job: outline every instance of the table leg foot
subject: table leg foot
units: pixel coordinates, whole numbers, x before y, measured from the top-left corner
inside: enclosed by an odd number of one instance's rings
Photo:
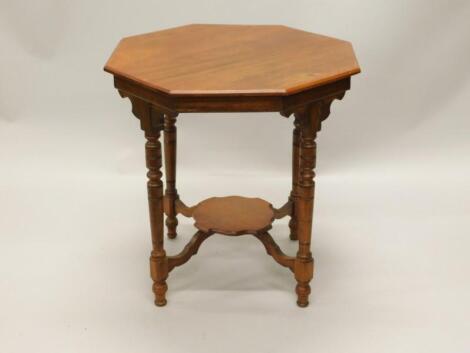
[[[311,291],[310,286],[308,283],[298,283],[296,287],[296,292],[298,297],[297,304],[300,307],[307,307],[309,303],[309,302],[308,298]]]
[[[152,290],[154,294],[155,298],[155,305],[160,306],[166,305],[166,294],[168,287],[166,281],[168,277],[168,259],[164,250],[160,252],[153,251],[150,260],[150,265],[151,277],[153,281]]]
[[[165,222],[167,229],[167,234],[168,238],[173,239],[175,239],[177,235],[176,229],[178,224],[178,219],[175,217],[167,217]]]
[[[152,287],[153,293],[154,291],[155,298],[154,302],[156,306],[160,306],[159,307],[167,305],[166,294],[168,287],[166,282],[161,283],[154,283]]]
[[[295,217],[292,216],[289,222],[290,233],[289,236],[292,241],[298,240],[296,226],[296,222]]]

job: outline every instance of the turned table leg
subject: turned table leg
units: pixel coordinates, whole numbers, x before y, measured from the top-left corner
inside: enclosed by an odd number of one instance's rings
[[[151,113],[151,122],[152,128],[145,130],[145,136],[147,140],[145,147],[146,153],[146,163],[148,170],[147,176],[148,180],[147,184],[152,243],[153,248],[150,259],[151,276],[154,282],[152,288],[155,295],[155,305],[162,306],[166,304],[165,296],[167,289],[166,280],[168,276],[168,268],[167,257],[164,249],[163,230],[163,188],[161,166],[162,168],[162,158],[160,138],[160,132],[163,124],[162,117],[155,113]]]
[[[300,127],[301,131],[300,135],[300,175],[295,202],[295,212],[297,223],[297,231],[299,246],[295,262],[295,277],[297,281],[296,292],[298,296],[297,304],[302,307],[307,306],[310,292],[310,287],[309,283],[313,276],[313,260],[310,248],[311,244],[312,224],[315,182],[314,181],[315,174],[314,170],[316,161],[316,134],[319,129],[321,109],[321,102],[315,102],[306,108],[300,114]]]
[[[168,232],[167,233],[168,237],[172,239],[177,236],[176,229],[178,224],[178,220],[176,216],[176,210],[175,203],[179,196],[176,189],[176,155],[177,143],[176,116],[165,115],[164,120],[164,135],[165,157],[165,174],[166,178],[165,201],[166,224]]]
[[[289,199],[292,204],[292,209],[290,217],[289,225],[290,231],[290,240],[297,240],[297,222],[296,217],[295,202],[296,196],[298,192],[297,190],[298,186],[300,165],[300,117],[297,113],[295,115],[292,145],[293,145],[292,152],[292,189],[290,194]]]

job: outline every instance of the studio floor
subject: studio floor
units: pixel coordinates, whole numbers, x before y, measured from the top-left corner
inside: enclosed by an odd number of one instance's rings
[[[234,237],[214,236],[204,243],[196,256],[169,275],[168,306],[161,308],[154,307],[148,265],[150,246],[144,177],[128,175],[88,175],[75,173],[36,178],[26,175],[1,186],[9,207],[3,211],[0,251],[0,352],[23,352],[33,346],[35,352],[265,352],[304,352],[307,346],[310,351],[333,352],[464,352],[469,348],[470,284],[469,236],[462,229],[468,229],[468,206],[465,202],[465,180],[426,179],[408,176],[376,177],[373,173],[318,177],[313,243],[313,251],[316,265],[310,307],[303,309],[296,307],[293,276],[269,257],[259,241],[250,236]],[[289,178],[216,175],[211,176],[191,175],[181,178],[180,194],[188,204],[207,197],[204,186],[210,184],[213,194],[222,194],[229,184],[236,193],[261,196],[280,206],[289,190]],[[190,219],[181,218],[177,240],[166,241],[167,253],[176,253],[194,232]],[[287,222],[277,222],[272,234],[286,252],[295,254],[297,244],[289,240]]]
[[[117,0],[103,1],[0,1],[0,299],[0,353],[470,353],[470,36],[470,1],[366,1],[205,0],[193,1]],[[203,243],[196,256],[168,276],[167,307],[154,307],[148,263],[151,248],[146,189],[144,137],[128,99],[121,99],[113,86],[113,78],[101,70],[121,38],[193,23],[282,25],[351,42],[362,72],[352,78],[351,89],[340,102],[335,100],[318,136],[317,177],[312,246],[315,264],[309,308],[297,308],[294,276],[268,256],[262,244],[252,236],[230,237],[215,235]],[[281,207],[290,192],[293,121],[274,113],[181,114],[177,117],[177,187],[182,200],[190,206],[210,196],[236,195],[260,197]],[[177,239],[164,241],[168,254],[178,253],[194,233],[192,221],[180,216]],[[271,234],[287,254],[295,255],[298,244],[289,240],[287,218],[276,223]],[[229,35],[226,43],[213,52],[215,58],[226,52],[239,55]],[[298,57],[289,44],[273,46],[273,59],[287,51]],[[183,73],[197,57],[189,56],[175,69]],[[242,67],[243,61],[232,59],[222,66]],[[137,58],[125,58],[138,64],[150,54],[145,51]],[[258,63],[251,77],[265,78]],[[302,73],[317,77],[323,66]],[[214,38],[209,36],[200,42],[203,51]],[[207,75],[211,85],[223,83]],[[283,69],[273,75],[283,81]],[[286,69],[295,62],[286,60]]]

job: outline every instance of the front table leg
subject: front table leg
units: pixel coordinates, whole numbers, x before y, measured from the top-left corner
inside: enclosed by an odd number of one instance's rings
[[[150,260],[151,275],[153,282],[152,288],[155,296],[155,304],[163,307],[166,303],[165,295],[167,290],[166,280],[168,276],[168,266],[166,253],[164,249],[163,210],[163,188],[161,166],[162,168],[162,150],[160,140],[160,136],[163,125],[162,115],[150,110],[150,123],[147,129],[145,129],[145,136],[147,140],[145,145],[146,157],[146,164],[148,171],[147,175],[148,179],[147,186],[152,242],[152,250]]]
[[[147,173],[147,185],[150,221],[152,244],[152,250],[150,258],[150,272],[153,283],[152,287],[155,297],[155,304],[163,307],[166,303],[165,295],[167,290],[166,280],[168,276],[168,260],[164,247],[163,235],[164,233],[163,214],[164,210],[163,203],[163,188],[161,166],[162,168],[162,150],[160,140],[161,133],[164,125],[164,114],[158,110],[149,103],[135,96],[129,95],[126,92],[118,91],[122,97],[128,97],[132,104],[132,112],[140,121],[141,128],[145,133],[145,137],[147,141],[145,145]]]
[[[155,132],[146,132],[145,136],[147,140],[145,147],[146,151],[146,163],[148,170],[147,176],[148,180],[147,185],[152,241],[153,248],[150,259],[151,275],[154,283],[152,288],[155,295],[155,305],[162,306],[166,304],[165,296],[167,289],[166,280],[168,276],[168,270],[167,259],[163,244],[163,184],[161,179],[162,175],[161,170],[162,162],[160,136],[160,130]]]
[[[314,180],[315,174],[314,170],[316,161],[316,145],[315,138],[320,125],[321,106],[321,102],[314,102],[299,113],[300,123],[300,175],[298,183],[294,209],[297,223],[297,233],[299,246],[295,262],[295,277],[297,281],[296,292],[298,296],[297,304],[302,307],[307,306],[310,292],[310,287],[309,283],[313,277],[313,260],[310,247],[311,243],[312,225],[315,181]]]

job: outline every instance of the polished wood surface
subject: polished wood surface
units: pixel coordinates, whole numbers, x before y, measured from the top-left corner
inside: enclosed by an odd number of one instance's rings
[[[195,227],[200,230],[206,232],[214,232],[229,235],[254,234],[263,230],[269,229],[274,219],[274,212],[270,203],[258,198],[249,198],[237,196],[229,196],[225,197],[214,197],[203,201],[196,206],[192,216],[195,221]]]
[[[146,87],[171,95],[288,95],[329,83],[357,74],[360,70],[350,43],[342,40],[298,30],[283,26],[265,25],[260,26],[244,25],[209,25],[195,24],[124,38],[120,42],[105,66],[106,71]]]
[[[298,185],[300,173],[300,133],[301,131],[300,126],[301,118],[299,114],[295,114],[294,121],[294,126],[292,142],[292,187],[289,199],[293,205],[292,213],[296,212],[295,211],[295,201],[297,197],[298,191]],[[290,240],[297,240],[297,226],[296,217],[291,217],[289,222],[290,234]]]
[[[120,92],[121,96],[134,96],[152,104],[157,109],[163,113],[170,115],[174,115],[180,113],[203,112],[279,112],[284,116],[289,116],[302,106],[308,103],[344,92],[350,89],[350,78],[348,77],[332,83],[313,88],[290,95],[282,96],[236,96],[232,95],[224,96],[202,95],[196,95],[178,96],[165,94],[151,89],[118,76],[114,76],[114,86]]]
[[[168,230],[168,237],[172,239],[176,237],[177,233],[176,230],[178,223],[176,216],[175,202],[179,197],[176,187],[176,155],[177,137],[176,120],[176,116],[172,115],[166,115],[164,118],[164,135],[165,157],[165,175],[166,179],[165,198],[166,202],[165,207],[165,213],[167,217],[165,223]]]
[[[167,280],[169,272],[185,263],[196,254],[202,243],[214,234],[235,235],[251,234],[261,241],[267,252],[277,263],[293,272],[296,282],[297,304],[301,307],[308,306],[314,265],[311,247],[315,183],[316,139],[322,123],[330,114],[330,106],[335,99],[341,99],[350,87],[350,76],[360,71],[351,47],[347,42],[279,26],[192,25],[123,39],[104,69],[114,74],[114,84],[121,96],[130,98],[133,113],[138,119],[147,139],[146,146],[147,184],[152,244],[150,269],[156,306],[166,305]],[[176,123],[180,113],[197,112],[246,112],[275,111],[286,117],[294,116],[292,144],[292,190],[285,204],[277,209],[262,199],[235,196],[211,198],[189,207],[181,200],[176,187]],[[167,227],[169,238],[175,238],[179,215],[194,218],[197,231],[183,249],[177,254],[167,255],[164,248],[164,222]],[[298,241],[298,252],[294,255],[286,255],[268,232],[273,221],[289,215],[290,239]],[[161,134],[164,134],[165,175],[166,187],[163,193]]]

